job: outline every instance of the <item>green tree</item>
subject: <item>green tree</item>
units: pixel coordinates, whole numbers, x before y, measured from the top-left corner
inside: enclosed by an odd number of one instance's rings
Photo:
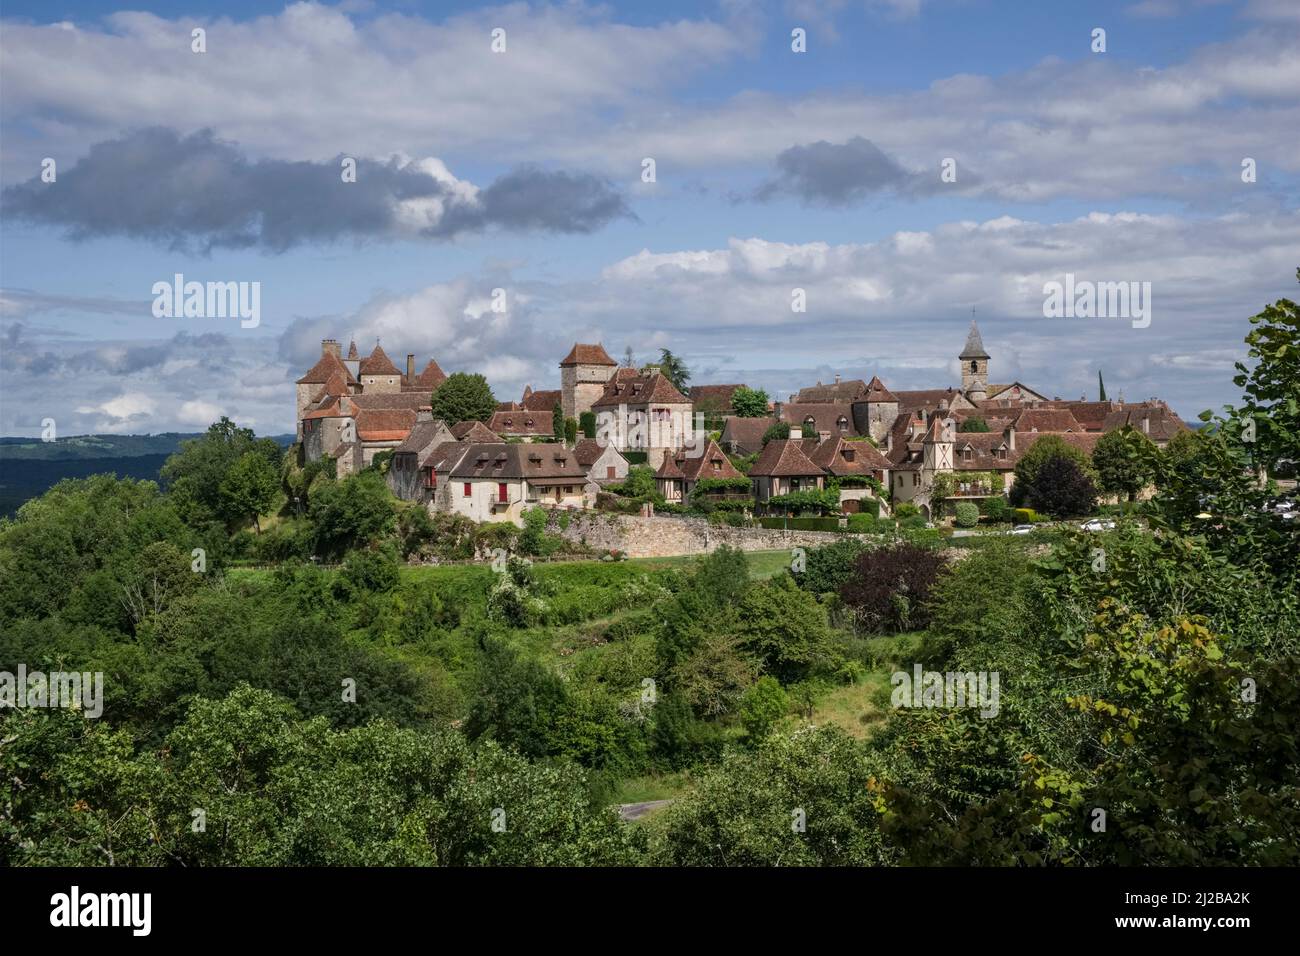
[[[565,440],[565,420],[561,404],[558,401],[553,408],[552,412],[553,432],[553,439],[556,443],[563,444]]]
[[[690,371],[681,358],[677,356],[668,349],[661,347],[659,366],[661,373],[683,394],[687,394]]]
[[[579,428],[578,421],[572,418],[567,418],[564,423],[565,441],[569,446],[576,445]]]
[[[983,418],[977,417],[967,417],[960,425],[958,431],[965,433],[986,433],[990,430],[987,423]]]
[[[250,519],[260,535],[260,515],[268,513],[275,502],[280,489],[280,478],[278,470],[264,455],[251,450],[242,455],[228,470],[219,487],[222,515],[231,525],[246,524]]]
[[[791,576],[782,576],[767,584],[749,588],[739,606],[739,630],[742,648],[758,657],[766,671],[786,684],[806,679],[816,668],[829,673],[837,659],[825,610],[814,594],[800,589]]]
[[[762,437],[762,445],[766,446],[770,441],[788,439],[790,434],[790,427],[789,423],[783,421],[779,421],[770,426],[765,432]]]
[[[210,522],[225,521],[225,507],[222,494],[222,484],[228,473],[245,454],[254,453],[264,458],[278,474],[283,451],[271,438],[257,439],[251,429],[238,427],[230,418],[223,417],[211,426],[202,437],[182,442],[180,450],[168,458],[161,470],[161,475],[176,507],[187,522],[196,527]]]
[[[1101,370],[1099,369],[1098,373],[1099,395],[1099,402],[1107,402],[1107,397],[1104,382]]]
[[[1053,457],[1044,462],[1037,472],[1034,481],[1027,490],[1027,497],[1033,508],[1057,518],[1089,515],[1095,509],[1097,494],[1095,485],[1090,475],[1076,460],[1064,457]]]
[[[312,498],[309,515],[312,522],[317,553],[328,555],[340,555],[350,548],[368,545],[393,529],[395,522],[395,502],[382,476],[374,472],[363,472],[336,482],[326,482]]]
[[[1153,477],[1154,445],[1147,436],[1128,426],[1101,435],[1092,453],[1092,462],[1098,478],[1097,484],[1102,491],[1119,495],[1126,495],[1129,501],[1133,501],[1138,493],[1150,483]]]
[[[591,411],[584,411],[579,417],[579,429],[585,438],[594,440],[596,436],[597,419],[595,413]]]
[[[464,421],[489,421],[499,405],[483,375],[458,372],[449,376],[432,395],[432,414],[435,419],[440,419],[451,425]]]
[[[732,413],[737,416],[745,418],[753,418],[766,416],[768,412],[769,397],[765,390],[753,389],[742,385],[735,390],[732,395]]]
[[[786,714],[788,707],[788,698],[780,683],[772,677],[764,676],[742,696],[739,709],[739,717],[748,735],[755,740],[766,737],[776,723]]]

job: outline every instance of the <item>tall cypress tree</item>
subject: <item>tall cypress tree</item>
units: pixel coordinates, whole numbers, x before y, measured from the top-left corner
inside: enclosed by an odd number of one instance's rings
[[[1101,370],[1098,371],[1099,390],[1099,401],[1104,402],[1107,400],[1105,388]]]

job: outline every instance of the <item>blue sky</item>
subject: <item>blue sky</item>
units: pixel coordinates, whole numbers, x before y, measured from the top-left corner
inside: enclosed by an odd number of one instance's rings
[[[743,381],[781,397],[814,381],[879,374],[892,389],[950,385],[974,307],[998,382],[1020,380],[1050,395],[1094,397],[1099,368],[1113,397],[1164,397],[1185,417],[1235,398],[1230,378],[1251,313],[1294,291],[1300,246],[1300,4],[1289,0],[1149,0],[1109,3],[864,0],[582,5],[153,3],[133,7],[8,1],[0,39],[0,434],[37,434],[48,416],[62,432],[195,430],[224,413],[267,433],[292,430],[294,381],[328,335],[456,370],[484,371],[501,399],[558,383],[557,362],[576,339],[649,360],[664,346],[685,357],[697,383]],[[1151,282],[1153,321],[1043,318],[1043,285],[1069,273],[1086,280]],[[191,280],[260,282],[262,319],[256,329],[227,318],[154,318],[151,287],[179,272]],[[339,182],[340,157],[358,159],[358,183]],[[494,288],[507,290],[507,313],[486,309]],[[207,52],[190,52],[190,30],[206,30]],[[807,53],[791,52],[793,28],[807,30]],[[793,288],[807,291],[807,313],[790,311]],[[506,29],[506,52],[489,50],[493,28]],[[644,158],[656,160],[656,183],[640,181]],[[44,158],[57,161],[56,182],[39,179]],[[1091,51],[1093,28],[1106,29],[1106,52]],[[939,179],[944,159],[956,160],[957,182]],[[1256,160],[1257,181],[1242,182],[1243,158]]]

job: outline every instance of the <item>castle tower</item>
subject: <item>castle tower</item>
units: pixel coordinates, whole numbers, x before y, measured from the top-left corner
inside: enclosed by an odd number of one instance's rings
[[[989,356],[985,349],[976,323],[972,320],[965,346],[959,356],[962,372],[962,390],[969,398],[982,400],[986,395]]]
[[[864,395],[853,402],[852,409],[855,427],[859,434],[868,435],[877,442],[883,442],[890,432],[893,424],[899,413],[900,405],[898,398],[884,386],[878,376],[873,376],[872,380],[868,383]]]
[[[401,373],[377,342],[375,348],[369,356],[360,362],[359,379],[364,393],[395,393],[401,391]]]
[[[605,385],[617,370],[617,364],[607,353],[601,344],[589,344],[575,343],[570,352],[560,363],[561,375],[561,404],[565,418],[578,418],[583,412],[590,411],[593,403],[603,395]]]

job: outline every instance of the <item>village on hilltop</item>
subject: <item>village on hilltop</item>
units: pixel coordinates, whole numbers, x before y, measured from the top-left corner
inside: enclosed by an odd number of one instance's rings
[[[337,339],[323,340],[319,361],[296,382],[297,435],[304,463],[333,458],[338,476],[353,474],[386,456],[388,485],[399,498],[480,521],[521,521],[527,507],[595,508],[603,491],[620,486],[637,465],[653,469],[656,490],[669,505],[682,505],[698,494],[717,499],[744,497],[760,512],[783,513],[797,493],[838,490],[840,513],[887,512],[906,501],[928,518],[938,518],[958,502],[1008,494],[1017,462],[1038,440],[1051,435],[1089,455],[1101,434],[1129,426],[1161,447],[1187,427],[1166,403],[1052,398],[1022,382],[989,383],[990,357],[974,321],[960,354],[961,384],[942,389],[891,390],[878,378],[819,382],[769,406],[767,415],[738,417],[730,405],[739,384],[692,386],[683,393],[659,366],[621,367],[600,344],[577,343],[561,361],[559,390],[525,389],[519,401],[501,403],[487,420],[448,422],[433,418],[432,396],[448,377],[433,359],[417,373],[414,353],[399,370],[379,344],[364,358],[352,342],[345,357]],[[575,441],[556,440],[570,420],[581,429]]]

